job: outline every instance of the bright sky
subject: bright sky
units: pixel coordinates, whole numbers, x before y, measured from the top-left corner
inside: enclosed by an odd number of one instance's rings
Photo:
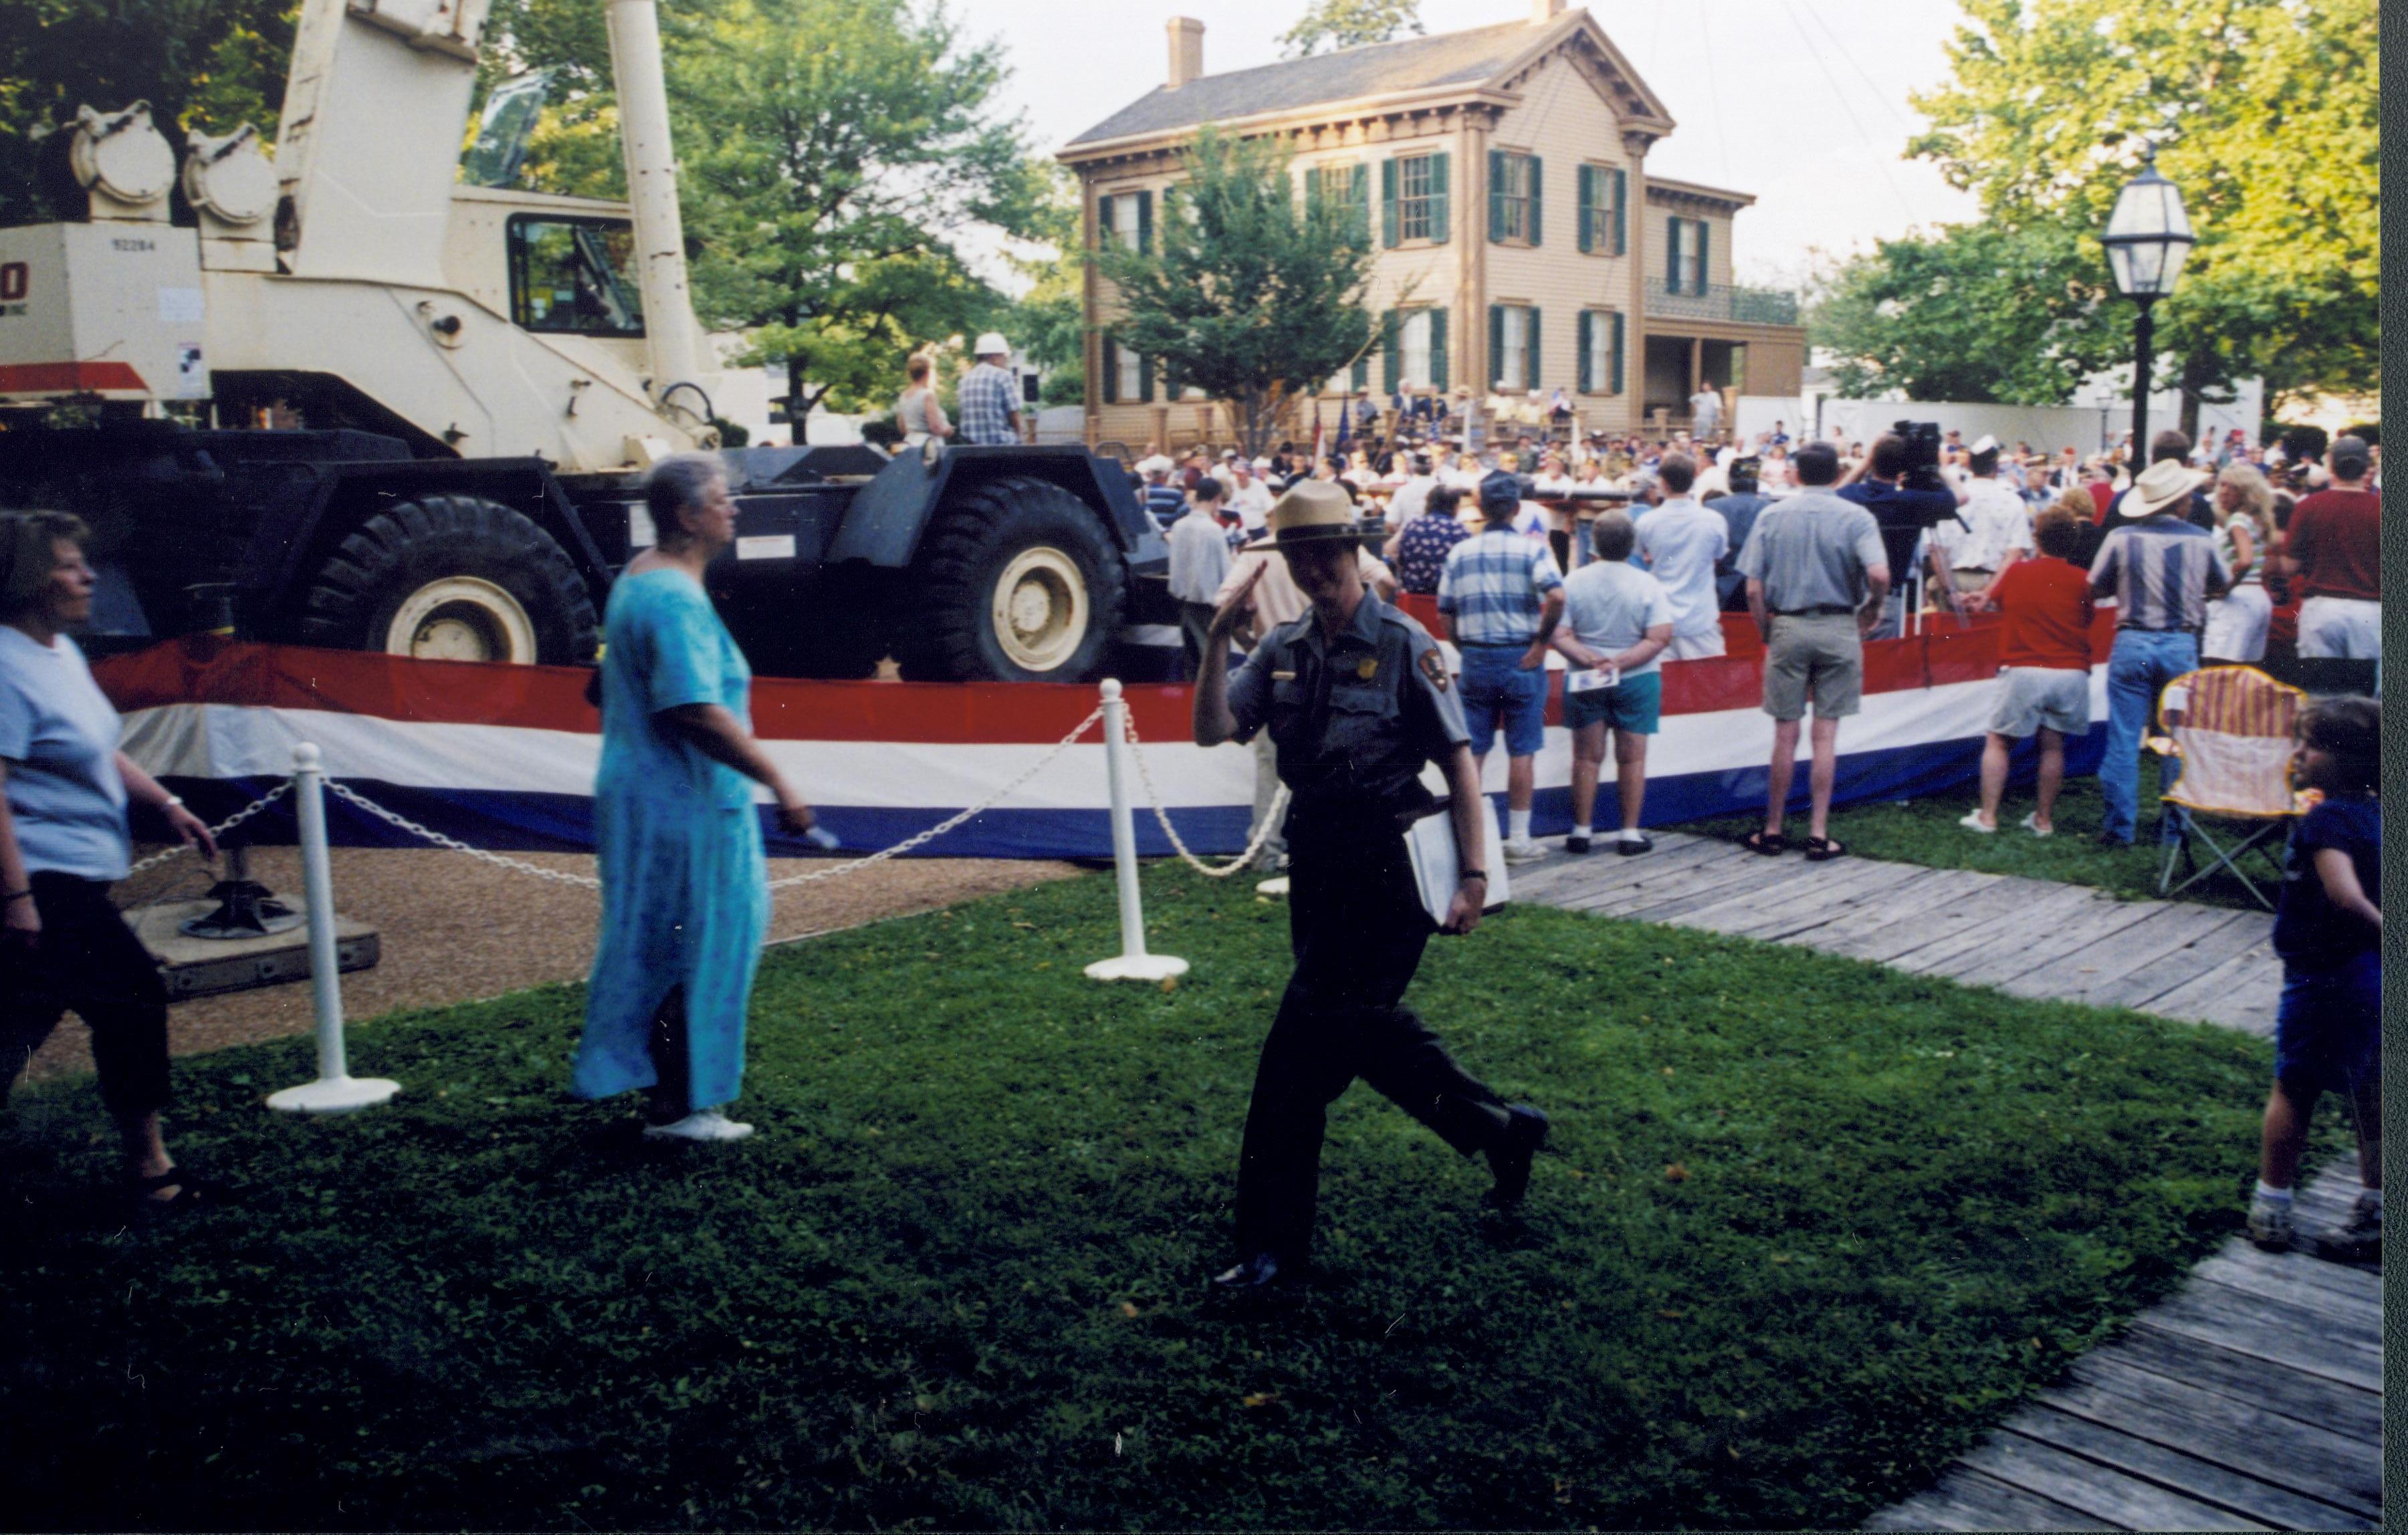
[[[1791,285],[1814,263],[1814,251],[1842,254],[1916,226],[1965,221],[1977,213],[1971,198],[1949,188],[1928,164],[1901,158],[1904,143],[1922,124],[1906,97],[1944,75],[1943,44],[1959,17],[1953,0],[1595,0],[1588,7],[1670,109],[1679,127],[1649,152],[1650,172],[1756,194],[1759,202],[1741,214],[1734,239],[1742,280]],[[1185,14],[1205,22],[1205,69],[1211,74],[1276,61],[1278,37],[1305,9],[1305,0],[955,0],[951,10],[971,34],[1000,37],[1013,66],[1005,99],[1025,114],[1036,144],[1049,153],[1162,80],[1167,69],[1166,21]],[[1422,19],[1432,35],[1528,16],[1528,0],[1422,0]]]

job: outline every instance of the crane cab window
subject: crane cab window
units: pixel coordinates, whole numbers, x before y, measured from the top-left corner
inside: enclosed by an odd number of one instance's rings
[[[519,213],[509,220],[507,228],[513,322],[528,331],[635,338],[645,335],[631,224],[624,221],[558,218]]]

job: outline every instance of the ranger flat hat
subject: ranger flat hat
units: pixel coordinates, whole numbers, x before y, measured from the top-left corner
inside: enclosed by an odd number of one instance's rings
[[[1354,501],[1332,481],[1303,480],[1291,486],[1270,508],[1268,524],[1282,547],[1326,540],[1354,538],[1357,536]]]
[[[2152,464],[2133,483],[2128,492],[2123,515],[2135,520],[2154,515],[2170,506],[2187,497],[2206,478],[2172,458]]]

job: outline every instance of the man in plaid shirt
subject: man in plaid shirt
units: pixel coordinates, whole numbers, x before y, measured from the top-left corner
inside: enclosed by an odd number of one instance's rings
[[[976,345],[977,365],[964,378],[958,389],[958,439],[968,445],[1015,445],[1022,441],[1018,383],[1007,367],[1010,349],[1004,337],[996,332],[981,335]]]
[[[1563,581],[1546,540],[1514,531],[1513,523],[1522,507],[1520,481],[1512,474],[1495,470],[1480,481],[1479,495],[1484,528],[1448,552],[1438,589],[1439,608],[1447,618],[1463,663],[1461,703],[1469,727],[1471,754],[1483,766],[1500,724],[1506,736],[1509,760],[1509,832],[1502,850],[1508,862],[1526,862],[1544,854],[1529,832],[1537,755],[1542,744],[1548,684],[1544,660],[1550,640],[1564,610]]]

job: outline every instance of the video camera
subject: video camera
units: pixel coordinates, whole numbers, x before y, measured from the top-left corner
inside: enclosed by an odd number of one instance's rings
[[[1899,481],[1901,488],[1921,491],[1946,491],[1951,490],[1940,469],[1943,434],[1938,423],[1900,422],[1894,423],[1893,431],[1907,446],[1907,463]]]

